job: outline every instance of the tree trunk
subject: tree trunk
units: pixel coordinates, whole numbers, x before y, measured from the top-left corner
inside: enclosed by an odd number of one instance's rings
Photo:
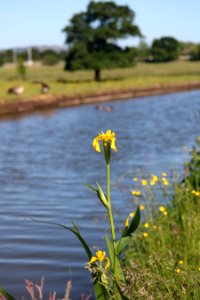
[[[95,73],[94,80],[97,81],[101,81],[101,73],[100,69],[95,69]]]

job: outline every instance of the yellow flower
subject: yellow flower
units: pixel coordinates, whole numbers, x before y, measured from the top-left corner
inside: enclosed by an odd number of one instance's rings
[[[135,177],[134,176],[133,181],[138,181],[138,179],[139,178]]]
[[[167,210],[166,209],[164,206],[160,206],[159,209],[162,213],[163,212]]]
[[[116,152],[117,151],[116,144],[116,140],[115,133],[110,130],[107,130],[106,133],[102,132],[96,137],[94,138],[93,143],[93,147],[95,151],[100,152],[101,152],[100,146],[99,142],[102,141],[104,148],[109,142],[111,149],[112,149]]]
[[[145,206],[144,205],[140,205],[140,210],[144,210],[145,208]]]
[[[183,264],[183,260],[181,260],[178,262],[180,266],[181,265]]]
[[[100,263],[100,267],[102,267],[102,263],[105,262],[104,268],[107,269],[110,265],[110,261],[108,257],[106,257],[106,252],[101,250],[100,250],[96,252],[96,256],[92,256],[92,257],[89,262],[91,264],[97,261],[101,262]]]
[[[166,178],[162,178],[163,185],[168,186],[169,184],[168,180]]]
[[[200,267],[198,267],[199,272],[200,271]]]
[[[141,191],[137,190],[133,190],[132,193],[132,195],[139,196],[141,196]]]
[[[143,186],[147,186],[148,184],[147,180],[143,179],[142,178],[141,183]]]
[[[144,232],[143,235],[144,238],[147,238],[148,237],[148,233],[146,232]]]
[[[176,268],[175,272],[178,273],[180,273],[182,271],[178,268]]]
[[[128,215],[132,218],[136,215],[134,214],[136,213],[132,212]]]
[[[145,228],[149,228],[149,223],[145,223],[144,226]]]
[[[167,175],[166,171],[165,173],[164,171],[162,174],[163,177],[166,177]]]
[[[194,194],[196,196],[200,196],[200,192],[198,191],[192,190],[192,194]]]
[[[167,210],[166,212],[165,210],[163,213],[164,216],[167,216],[168,214]]]
[[[154,186],[156,182],[152,180],[150,182],[151,187],[152,186]]]
[[[154,175],[152,175],[152,181],[156,182],[154,183],[158,182],[158,176]]]

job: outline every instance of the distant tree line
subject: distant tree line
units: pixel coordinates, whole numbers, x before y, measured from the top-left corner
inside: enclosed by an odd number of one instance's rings
[[[61,61],[65,61],[65,70],[71,71],[85,69],[94,70],[94,80],[101,80],[101,71],[104,69],[121,68],[134,66],[137,61],[152,63],[168,62],[180,59],[195,61],[200,60],[200,44],[190,43],[179,41],[175,38],[170,36],[165,36],[160,38],[154,39],[150,47],[145,41],[139,27],[134,23],[135,15],[134,11],[125,5],[118,5],[113,1],[90,1],[85,11],[74,14],[69,23],[63,30],[66,35],[67,50],[57,51],[51,48],[43,50],[36,47],[31,49],[32,56],[32,60],[49,66],[58,64]],[[0,51],[0,66],[6,63],[11,63],[17,59],[24,62],[27,61],[27,50],[18,51],[16,56],[12,49],[9,49],[4,51]],[[138,47],[122,47],[120,41],[128,37],[139,37],[141,40]]]
[[[143,38],[137,47],[130,47],[123,50],[127,55],[126,66],[131,63],[133,66],[136,61],[152,63],[167,62],[180,59],[184,60],[195,61],[200,61],[200,44],[195,43],[178,41],[172,37],[162,37],[159,39],[155,39],[149,47]],[[77,46],[78,49],[74,48],[73,51],[69,46],[69,50],[56,51],[52,49],[47,49],[42,51],[37,48],[32,48],[32,58],[34,62],[39,62],[44,65],[51,66],[58,64],[60,62],[66,61],[66,55],[68,59],[68,69],[74,69],[72,63],[76,65],[78,69],[83,65],[82,58],[84,55],[84,47],[82,48]],[[9,49],[4,51],[0,51],[0,67],[7,63],[13,63],[13,49]],[[18,60],[27,61],[27,51],[23,51],[17,52],[17,56]],[[108,58],[106,62],[105,68],[109,68],[112,66],[108,66]],[[110,60],[112,60],[113,54],[113,48],[111,52],[109,49],[111,55]],[[75,61],[74,58],[77,54],[79,59]],[[84,59],[87,59],[86,55]]]
[[[32,56],[32,60],[35,62],[40,62],[44,65],[55,65],[64,60],[66,56],[66,50],[56,51],[50,48],[49,49],[41,50],[39,48],[33,47],[31,50]],[[1,66],[7,63],[13,63],[15,59],[15,54],[17,59],[18,60],[27,61],[27,49],[21,50],[7,49],[9,50],[1,51],[0,54],[0,66]]]

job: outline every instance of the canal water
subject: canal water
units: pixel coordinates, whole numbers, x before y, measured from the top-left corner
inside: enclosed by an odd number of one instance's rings
[[[134,208],[134,204],[130,202],[131,195],[118,186],[119,181],[126,185],[133,185],[132,176],[142,169],[145,174],[155,173],[159,175],[163,171],[175,170],[181,176],[183,172],[183,162],[189,158],[188,151],[183,152],[183,147],[190,149],[194,144],[195,138],[200,132],[199,116],[200,106],[200,90],[174,94],[111,102],[105,105],[112,105],[113,109],[111,113],[96,109],[94,105],[90,105],[56,110],[0,121],[0,286],[5,288],[18,299],[27,295],[24,284],[24,279],[32,279],[35,283],[39,283],[41,277],[45,276],[45,296],[50,291],[56,290],[59,297],[63,297],[68,278],[73,280],[72,299],[79,299],[81,293],[87,293],[91,286],[89,273],[84,268],[87,258],[79,242],[71,233],[52,225],[35,222],[32,218],[49,222],[56,222],[71,226],[72,220],[78,225],[83,235],[93,249],[104,247],[103,236],[108,225],[104,210],[93,193],[84,186],[85,181],[93,185],[98,180],[103,186],[105,182],[105,166],[102,154],[96,153],[92,148],[92,139],[102,130],[111,129],[116,132],[118,152],[112,156],[112,198],[118,221],[123,223],[128,211]]]

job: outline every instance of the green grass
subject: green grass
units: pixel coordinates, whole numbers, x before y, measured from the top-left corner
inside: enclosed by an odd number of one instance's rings
[[[147,221],[141,225],[137,233],[133,235],[129,248],[126,253],[125,262],[126,277],[128,284],[122,288],[129,299],[157,299],[161,299],[200,300],[200,204],[200,151],[193,150],[192,155],[192,161],[186,167],[186,176],[182,182],[178,184],[171,183],[174,187],[171,204],[165,207],[164,212],[160,211],[159,206],[156,202],[155,193],[156,187],[150,187],[150,185],[143,187],[142,195],[147,198],[149,207],[154,206],[153,210],[146,210],[142,211]],[[162,198],[167,196],[169,187],[164,187],[161,178],[158,182],[162,188],[163,194]],[[140,203],[145,199],[139,199]]]
[[[21,81],[18,77],[16,68],[11,66],[0,68],[0,102],[19,100],[21,101],[32,98],[36,98],[40,93],[40,89],[39,85],[33,84],[33,80],[41,80],[50,84],[51,88],[51,95],[56,96],[60,95],[69,96],[82,96],[90,94],[96,94],[105,92],[109,92],[137,88],[142,88],[156,86],[161,86],[169,84],[188,83],[200,81],[200,62],[184,62],[178,61],[176,62],[168,63],[152,64],[138,63],[136,67],[133,68],[102,71],[102,82],[98,83],[93,81],[93,71],[85,71],[69,72],[63,71],[63,65],[61,64],[53,67],[39,66],[27,67],[27,77],[26,81]],[[25,91],[21,97],[8,95],[7,90],[9,87],[23,84]]]

